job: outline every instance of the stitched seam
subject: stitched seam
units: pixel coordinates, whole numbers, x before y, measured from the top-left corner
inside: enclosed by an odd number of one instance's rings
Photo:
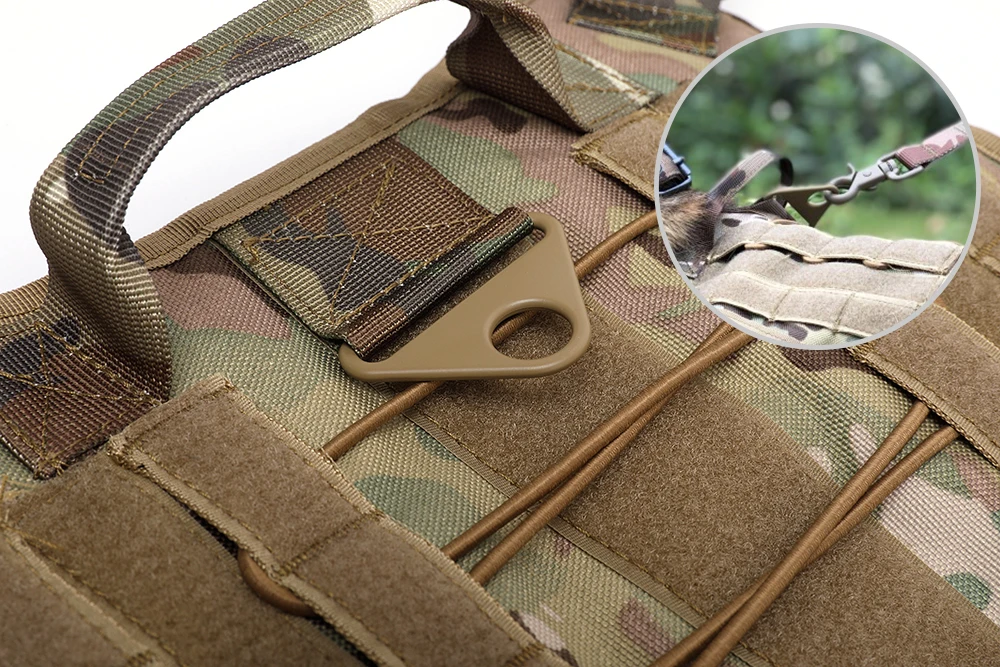
[[[337,300],[349,276],[358,252],[359,252],[363,242],[367,237],[367,232],[378,217],[379,212],[385,202],[385,198],[396,171],[396,167],[391,163],[387,165],[374,200],[371,205],[370,213],[362,228],[360,237],[356,238],[355,245],[349,257],[334,293],[331,297],[328,307],[328,317],[333,324]]]
[[[315,556],[321,550],[334,541],[361,528],[367,522],[379,519],[383,514],[378,508],[362,514],[357,518],[340,527],[324,537],[319,539],[300,553],[282,565],[275,571],[275,575],[282,578],[296,571],[298,567]]]
[[[84,172],[84,166],[108,132],[133,108],[159,86],[194,66],[230,47],[234,46],[308,7],[318,0],[309,0],[303,4],[259,28],[189,63],[175,72],[158,81],[127,107],[101,132],[80,163],[79,172],[82,177],[100,184],[104,181]],[[152,115],[156,113],[160,108],[184,89],[180,89],[166,98],[139,123],[132,136],[125,143],[108,170],[104,178],[110,175],[134,137]],[[272,44],[278,40],[296,33],[326,18],[353,0],[348,0],[314,21],[304,24],[283,35],[274,38],[269,42],[265,42],[252,48],[239,57],[247,55],[258,48]],[[207,76],[224,67],[228,63],[220,63],[195,78],[189,85],[205,80]]]
[[[214,506],[219,512],[238,524],[255,537],[263,548],[273,556],[273,552],[266,542],[251,528],[242,521],[234,516],[221,504],[209,495],[204,493],[198,486],[187,480],[165,465],[154,456],[140,447],[138,443],[129,443],[131,447],[147,456],[166,473],[178,481],[184,483],[192,490],[201,495]],[[461,586],[452,581],[445,570],[438,564],[412,545],[396,536],[394,536],[413,551],[429,562],[467,597],[471,600],[491,625],[498,628],[513,641],[518,641],[495,622],[469,593]],[[357,622],[380,641],[395,652],[391,645],[383,639],[360,619],[353,614],[343,601],[330,592],[324,590],[312,580],[296,572],[296,575],[338,603]],[[298,458],[307,464],[317,476],[329,485],[339,495],[352,505],[355,511],[359,511],[356,505],[328,480],[319,471],[311,462],[302,458],[302,456],[282,438],[282,443]],[[203,401],[224,392],[230,395],[234,394],[236,390],[232,386],[220,388],[210,395],[173,414],[175,416],[198,405]],[[236,403],[237,410],[249,418],[254,418],[257,414],[248,414]],[[273,424],[267,416],[260,413],[263,417]]]
[[[60,592],[48,581],[44,577],[39,569],[22,553],[11,545],[10,536],[4,535],[5,540],[14,552],[34,574],[37,579],[56,597],[62,602],[62,606],[69,609],[78,616],[108,643],[128,660],[130,665],[132,658],[146,654],[148,650],[134,656],[116,642],[110,639],[105,631],[83,613],[83,611],[68,603],[68,595]],[[112,619],[98,610],[106,621],[118,628],[121,632],[131,638],[131,634]],[[74,591],[77,595],[81,593]]]
[[[310,577],[297,573],[296,576],[331,600],[335,601],[342,610],[376,639],[382,644],[387,647],[404,666],[409,664],[390,643],[355,614],[342,598],[330,591]]]
[[[281,286],[287,299],[296,301],[318,321],[324,321],[335,329],[369,308],[378,300],[407,281],[428,266],[453,250],[473,236],[495,217],[488,212],[480,214],[474,202],[464,197],[454,196],[440,180],[441,176],[438,172],[419,162],[402,160],[399,156],[392,156],[374,170],[357,179],[348,186],[313,206],[268,234],[272,236],[296,221],[301,222],[304,216],[323,207],[373,176],[381,169],[386,169],[383,187],[372,206],[372,218],[358,236],[352,233],[347,235],[358,240],[334,296],[328,299],[327,315],[321,315],[307,299],[285,281],[281,271],[275,271],[269,264],[271,257],[257,253],[255,246],[264,242],[278,242],[272,238],[250,236],[242,242],[260,266],[261,273]],[[446,245],[435,251],[354,308],[336,315],[336,298],[348,277],[351,267],[351,261],[365,238],[375,234],[366,231],[377,215],[385,196],[392,192],[394,171],[389,168],[392,163],[419,174],[430,174],[429,182],[438,192],[463,208],[471,216],[439,224],[435,227],[445,227],[466,222],[476,223]],[[402,227],[392,230],[379,230],[381,235],[392,235],[412,230],[412,227]],[[306,240],[322,238],[321,235],[300,238]]]
[[[460,585],[452,579],[452,573],[448,572],[442,565],[400,535],[395,535],[391,529],[408,530],[398,526],[383,513],[379,512],[380,516],[376,517],[379,523],[385,522],[389,524],[389,528],[383,528],[391,535],[429,563],[443,575],[449,583],[456,586],[476,607],[483,615],[490,624],[498,628],[513,641],[519,643],[518,639],[493,620],[477,599],[467,591],[465,586]],[[313,461],[303,457],[293,444],[296,440],[290,435],[291,441],[285,438],[281,439],[282,444],[311,469],[313,474],[317,476],[359,512],[364,512],[322,473]],[[248,407],[253,410],[249,413],[244,411],[240,405],[236,404],[241,413],[256,421],[264,420],[265,425],[280,426],[268,416],[247,400]],[[229,395],[243,396],[232,387]],[[327,463],[330,469],[336,471],[331,461]],[[341,478],[342,483],[349,484],[345,479]],[[227,514],[223,508],[219,506],[220,510]],[[325,460],[329,461],[328,456]]]
[[[685,18],[686,20],[710,23],[716,20],[715,16],[709,17],[701,14],[670,8],[655,7],[640,4],[626,0],[584,0],[584,4],[592,5],[601,8],[607,8],[608,4],[637,10],[655,15],[672,16],[680,16]]]
[[[131,483],[140,493],[153,500],[170,515],[177,519],[178,524],[189,534],[202,544],[207,546],[209,551],[216,560],[224,565],[227,576],[242,587],[246,585],[245,579],[231,567],[232,558],[223,552],[218,542],[204,531],[199,529],[196,525],[187,521],[187,514],[176,511],[177,505],[168,492],[157,484],[157,489],[168,495],[165,497],[152,493],[127,476]],[[307,635],[299,624],[285,614],[278,615],[284,624],[291,629],[299,636],[315,644],[314,638]]]
[[[536,641],[521,648],[520,652],[505,663],[504,667],[521,667],[533,658],[538,656],[544,652],[545,646]]]
[[[707,619],[711,616],[675,590],[671,585],[649,570],[609,544],[585,531],[560,513],[559,517],[574,529],[603,546],[613,553],[641,571],[668,590],[672,594]],[[426,413],[416,412],[423,418],[434,424],[484,466],[503,479],[507,480],[515,489],[520,487],[511,477],[499,470],[483,459],[461,439]],[[740,642],[746,649],[771,663],[775,667],[779,666],[769,657]],[[619,574],[624,579],[637,588],[643,590],[642,588],[623,575]],[[662,605],[669,610],[668,605]]]
[[[81,573],[52,553],[46,553],[45,557],[57,564],[71,577],[81,585],[100,597],[110,606],[130,620],[152,639],[166,652],[175,658],[182,667],[187,667],[177,654],[159,635],[148,628],[145,623],[133,615],[127,612],[108,595],[84,578]],[[154,500],[162,507],[167,508],[163,498],[158,498],[142,487],[130,476],[118,477],[124,480],[144,495]],[[75,484],[66,487],[51,496],[46,502],[50,504],[66,492],[75,486]],[[184,526],[191,533],[191,526]]]
[[[13,432],[14,436],[38,456],[38,464],[50,467],[59,472],[65,468],[66,463],[61,454],[52,454],[47,440],[49,415],[51,407],[51,394],[69,395],[78,397],[103,399],[114,402],[119,401],[131,402],[135,405],[126,406],[119,412],[76,440],[68,444],[64,451],[73,453],[81,443],[88,441],[117,421],[121,420],[128,411],[141,404],[155,405],[159,402],[147,393],[128,382],[95,358],[82,352],[83,344],[74,345],[41,322],[37,322],[6,338],[10,339],[34,330],[38,338],[40,359],[40,369],[45,380],[45,385],[35,381],[33,377],[22,374],[13,374],[0,370],[0,378],[32,387],[42,392],[42,408],[40,442],[36,443],[19,425],[0,408],[0,420]],[[64,389],[53,385],[47,361],[47,355],[42,334],[46,334],[62,346],[62,350],[55,355],[65,353],[80,359],[88,366],[113,384],[143,394],[139,396],[114,396],[97,393],[87,393]],[[36,467],[29,463],[29,467]]]

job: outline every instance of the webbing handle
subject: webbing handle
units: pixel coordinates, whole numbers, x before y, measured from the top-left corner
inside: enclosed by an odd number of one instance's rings
[[[267,0],[172,57],[133,84],[92,120],[49,166],[36,187],[29,213],[34,233],[49,263],[50,285],[44,309],[51,314],[70,309],[93,339],[149,385],[148,389],[163,398],[169,393],[171,359],[165,319],[154,284],[123,224],[129,199],[155,157],[176,131],[197,112],[227,92],[255,78],[308,57],[341,42],[391,16],[421,3],[417,0]],[[541,107],[570,108],[554,45],[543,23],[529,8],[511,0],[459,0],[472,11],[476,31],[490,25],[507,58],[518,63],[538,83],[533,92]],[[464,46],[455,58],[458,68],[475,74],[477,69]]]

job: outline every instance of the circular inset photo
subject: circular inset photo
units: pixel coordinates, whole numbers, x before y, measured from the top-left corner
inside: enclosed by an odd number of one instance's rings
[[[870,340],[904,325],[936,299],[957,270],[973,232],[978,208],[979,174],[971,134],[959,107],[941,82],[910,54],[877,37],[847,27],[799,26],[763,34],[732,49],[694,80],[677,103],[664,134],[659,163],[657,212],[662,235],[674,263],[696,295],[726,321],[749,334],[776,344],[811,349],[841,348]]]

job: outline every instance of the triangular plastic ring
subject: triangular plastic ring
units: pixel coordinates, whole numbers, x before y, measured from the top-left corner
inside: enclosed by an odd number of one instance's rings
[[[564,369],[579,359],[588,348],[590,340],[590,324],[562,225],[550,216],[533,212],[530,216],[535,227],[545,232],[544,237],[503,270],[390,357],[379,362],[365,362],[346,344],[341,345],[339,355],[341,365],[350,376],[367,381],[412,381],[535,377],[548,375]],[[556,353],[537,359],[515,359],[498,352],[490,340],[495,329],[507,317],[532,309],[545,309],[553,311],[569,320],[573,330],[570,342]]]

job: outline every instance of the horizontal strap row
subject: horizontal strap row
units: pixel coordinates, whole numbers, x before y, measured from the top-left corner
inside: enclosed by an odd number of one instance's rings
[[[709,262],[719,261],[748,245],[781,249],[803,257],[818,260],[851,260],[863,262],[874,268],[900,268],[943,275],[951,271],[960,257],[963,246],[947,241],[934,241],[914,239],[893,240],[861,235],[842,237],[835,237],[805,225],[775,223],[762,217],[756,217],[728,225],[725,217],[718,227],[714,248],[708,259]]]

